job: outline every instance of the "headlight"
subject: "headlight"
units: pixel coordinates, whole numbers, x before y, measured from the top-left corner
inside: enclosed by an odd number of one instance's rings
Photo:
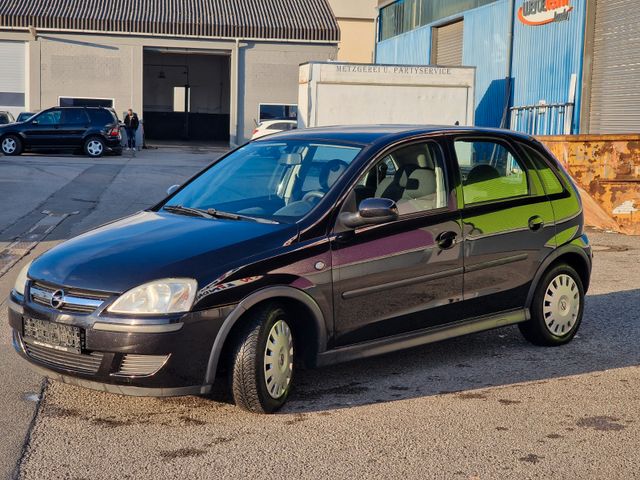
[[[29,268],[33,262],[31,261],[25,265],[21,270],[15,282],[14,287],[14,291],[20,295],[23,296],[25,293],[26,282],[28,281],[28,276],[27,276]]]
[[[192,279],[170,278],[150,282],[132,289],[122,295],[108,308],[108,312],[124,314],[166,314],[186,312],[192,307],[197,289],[197,282]]]

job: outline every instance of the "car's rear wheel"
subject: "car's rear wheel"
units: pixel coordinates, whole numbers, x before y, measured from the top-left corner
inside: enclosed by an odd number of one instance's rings
[[[90,137],[85,141],[84,150],[87,155],[91,157],[96,158],[100,157],[104,154],[105,150],[105,143],[101,138],[97,137]]]
[[[22,142],[20,138],[15,135],[10,134],[2,138],[0,142],[0,148],[3,154],[9,156],[19,155],[22,151]]]
[[[533,344],[545,346],[555,346],[565,344],[572,340],[577,332],[582,320],[584,301],[584,290],[581,278],[571,266],[564,264],[559,264],[546,273],[537,287],[531,307],[531,319],[524,323],[519,324],[520,330],[525,338]]]
[[[232,357],[232,367],[230,373],[231,390],[235,404],[246,410],[257,413],[271,413],[279,409],[286,401],[292,385],[294,366],[294,339],[285,310],[275,304],[267,304],[249,313],[249,317],[238,335]]]

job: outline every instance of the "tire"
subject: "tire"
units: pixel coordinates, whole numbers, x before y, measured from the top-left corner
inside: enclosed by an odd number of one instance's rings
[[[294,341],[285,310],[275,304],[268,304],[251,312],[237,338],[232,354],[230,376],[231,390],[235,404],[245,410],[255,413],[273,413],[282,407],[286,401],[292,386],[294,366]]]
[[[84,150],[85,154],[93,158],[98,158],[104,155],[106,147],[104,141],[100,137],[94,136],[88,138],[85,142],[84,146]]]
[[[570,342],[578,331],[582,320],[584,307],[584,290],[581,278],[573,268],[566,264],[558,264],[545,273],[536,289],[531,306],[531,319],[526,322],[519,324],[520,331],[529,342],[541,346],[558,346]]]
[[[23,147],[22,141],[17,135],[10,134],[0,139],[0,149],[4,155],[13,156],[20,155],[22,151]]]

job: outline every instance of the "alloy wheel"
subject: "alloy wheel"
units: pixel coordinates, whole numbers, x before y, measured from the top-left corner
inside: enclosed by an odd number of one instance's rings
[[[10,137],[9,138],[5,138],[2,143],[2,149],[3,153],[7,154],[11,154],[15,152],[17,148],[17,144],[16,140]]]
[[[282,320],[278,320],[272,327],[269,333],[264,354],[264,378],[267,390],[270,396],[275,399],[282,397],[288,390],[292,378],[293,366],[293,340],[290,328],[286,322]]]
[[[101,142],[97,140],[91,140],[87,145],[87,152],[92,156],[98,156],[102,154],[103,150],[103,146]]]
[[[580,294],[579,289],[574,279],[570,276],[564,273],[556,276],[549,284],[545,293],[543,301],[543,312],[545,325],[550,333],[556,336],[563,336],[571,331],[577,320],[580,309]]]

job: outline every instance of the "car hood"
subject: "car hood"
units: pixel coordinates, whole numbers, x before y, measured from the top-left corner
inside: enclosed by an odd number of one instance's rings
[[[297,226],[289,224],[271,224],[240,220],[211,219],[179,215],[163,212],[142,212],[95,229],[58,245],[35,260],[29,270],[29,278],[62,286],[92,290],[120,293],[146,282],[163,278],[177,277],[196,278],[201,288],[226,271],[230,265],[238,265],[243,259],[276,249],[291,241],[297,234]]]

